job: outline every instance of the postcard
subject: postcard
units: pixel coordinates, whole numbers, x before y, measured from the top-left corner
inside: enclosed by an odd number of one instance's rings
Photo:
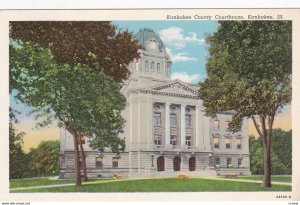
[[[109,10],[13,10],[0,12],[1,34],[1,128],[1,202],[20,201],[26,204],[32,201],[149,200],[185,200],[192,201],[239,200],[296,201],[300,199],[299,154],[299,129],[297,125],[299,113],[297,89],[300,85],[299,60],[300,9],[113,9]]]

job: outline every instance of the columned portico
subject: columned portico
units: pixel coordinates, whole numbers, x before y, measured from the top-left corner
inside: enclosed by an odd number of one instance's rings
[[[186,105],[182,104],[180,105],[181,111],[181,116],[180,129],[181,143],[179,144],[184,145],[185,145],[186,130],[185,115],[185,111]]]
[[[170,103],[165,103],[165,145],[169,145],[170,143]]]

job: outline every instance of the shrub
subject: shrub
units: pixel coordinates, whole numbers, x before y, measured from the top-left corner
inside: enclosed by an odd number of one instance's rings
[[[238,178],[238,176],[236,174],[232,173],[226,173],[225,176],[225,178]]]
[[[182,173],[176,176],[178,177],[175,177],[181,179],[185,178],[189,178],[189,176],[184,173]]]

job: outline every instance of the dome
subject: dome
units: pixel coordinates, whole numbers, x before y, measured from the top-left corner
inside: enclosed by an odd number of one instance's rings
[[[163,42],[159,36],[151,29],[147,28],[142,28],[144,29],[140,29],[140,31],[135,35],[135,39],[137,39],[140,45],[144,48],[146,48],[146,44],[149,40],[154,39],[155,39],[158,45],[158,47],[160,51],[165,50],[165,46]]]

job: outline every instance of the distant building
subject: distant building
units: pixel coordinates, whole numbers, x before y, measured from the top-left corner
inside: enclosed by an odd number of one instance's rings
[[[141,29],[135,36],[144,49],[140,50],[140,59],[132,61],[129,65],[132,75],[121,90],[127,99],[127,105],[123,115],[126,120],[125,131],[120,137],[125,139],[126,143],[125,151],[117,155],[108,149],[101,153],[90,148],[88,138],[83,139],[87,165],[87,172],[89,177],[110,176],[117,174],[128,177],[141,177],[174,176],[182,172],[191,176],[204,176],[223,175],[228,172],[245,175],[250,175],[249,149],[248,138],[248,121],[244,120],[241,132],[233,133],[228,131],[228,123],[232,117],[232,113],[218,114],[215,119],[204,116],[202,101],[198,95],[199,86],[182,82],[178,80],[171,80],[171,67],[172,63],[163,43],[159,36],[152,29]],[[65,129],[61,129],[60,172],[60,178],[67,178],[75,175],[73,138]]]

